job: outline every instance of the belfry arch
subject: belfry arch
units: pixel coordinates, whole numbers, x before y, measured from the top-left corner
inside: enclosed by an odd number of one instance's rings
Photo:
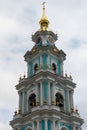
[[[36,106],[36,95],[34,93],[30,95],[28,101],[28,107],[29,113],[31,111],[32,107]]]
[[[67,130],[67,128],[66,127],[62,127],[61,130]]]
[[[59,92],[55,94],[55,98],[56,106],[60,106],[58,107],[62,108],[64,107],[64,99],[61,93],[59,93]]]

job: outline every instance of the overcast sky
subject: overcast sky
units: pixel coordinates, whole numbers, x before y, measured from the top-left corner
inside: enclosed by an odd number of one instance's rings
[[[23,57],[27,50],[30,50],[34,44],[31,40],[31,36],[35,31],[39,29],[39,23],[38,23],[42,15],[42,7],[41,3],[44,2],[41,0],[0,0],[0,130],[9,130],[13,129],[9,126],[9,121],[12,120],[13,113],[18,106],[18,97],[17,92],[15,88],[15,86],[18,82],[19,76],[21,74],[23,75],[27,70],[27,66],[25,62]],[[68,73],[68,76],[72,72],[73,81],[77,84],[77,88],[75,89],[74,98],[74,106],[78,106],[79,112],[81,116],[84,120],[85,122],[83,126],[83,130],[87,130],[87,0],[46,0],[46,8],[47,16],[50,21],[50,29],[51,29],[58,34],[59,38],[57,42],[55,43],[56,45],[59,49],[63,49],[66,54],[67,54],[67,58],[64,65],[64,71]]]

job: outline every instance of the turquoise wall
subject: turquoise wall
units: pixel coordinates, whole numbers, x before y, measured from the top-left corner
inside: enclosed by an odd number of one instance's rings
[[[32,76],[33,72],[33,65],[32,61],[30,62],[29,63],[30,69],[29,67],[30,72],[30,76]]]
[[[47,65],[47,54],[45,52],[42,56],[43,60],[43,68],[46,69]]]
[[[22,127],[22,130],[25,130],[29,125],[32,129],[32,123],[29,124]]]
[[[73,130],[70,124],[66,124],[62,122],[60,123],[60,127],[64,127],[63,126],[67,128],[69,129],[67,130]]]
[[[60,67],[61,69],[61,63],[58,59],[57,63],[58,69],[58,74],[59,76],[61,72]]]
[[[48,120],[48,130],[51,130],[51,122],[52,121]]]
[[[42,130],[45,130],[45,123],[43,119],[42,122]]]

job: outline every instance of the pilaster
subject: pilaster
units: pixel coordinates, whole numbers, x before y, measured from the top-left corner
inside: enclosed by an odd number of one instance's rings
[[[55,120],[53,120],[53,130],[55,130]]]
[[[45,119],[45,130],[48,130],[47,125],[47,119]]]
[[[73,125],[73,130],[76,130],[76,127],[77,126]]]
[[[51,105],[50,94],[50,81],[48,81],[48,105]]]
[[[37,130],[41,129],[40,128],[39,124],[39,120],[37,120]]]
[[[52,105],[56,104],[55,103],[55,87],[53,82],[52,91]]]
[[[39,99],[38,95],[39,89],[38,88],[38,84],[36,82],[36,104],[39,105]]]
[[[32,130],[35,130],[34,126],[35,127],[34,122],[33,121],[32,124]]]
[[[73,96],[74,91],[71,91],[70,95],[71,99],[70,97],[71,101],[70,100],[71,103],[71,108],[74,107]]]
[[[40,104],[42,107],[43,103],[43,93],[42,82],[40,82]]]
[[[24,111],[25,103],[25,94],[23,90],[22,95],[23,93],[22,105],[22,112],[24,115]]]
[[[69,90],[66,90],[66,108],[67,112],[70,112],[70,101]]]
[[[57,130],[60,130],[60,120],[58,120],[57,123]]]
[[[17,93],[19,94],[19,110],[22,110],[22,92]]]

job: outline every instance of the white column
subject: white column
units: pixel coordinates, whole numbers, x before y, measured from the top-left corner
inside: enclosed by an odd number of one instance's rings
[[[42,62],[42,55],[40,53],[40,65],[44,64]]]
[[[36,95],[36,102],[38,106],[39,101],[38,94],[39,90],[38,89],[38,84],[36,84],[36,92],[37,90]]]
[[[53,130],[55,130],[55,120],[53,120]]]
[[[24,105],[25,107],[24,103],[24,99],[25,101],[24,97],[25,99],[24,91],[21,93],[23,94],[22,103],[22,113],[24,113]]]
[[[19,92],[19,110],[23,109],[22,108],[22,94],[23,93]]]
[[[79,125],[78,130],[81,130]]]
[[[47,119],[45,119],[45,130],[48,130],[47,125]]]
[[[34,122],[32,122],[32,130],[34,130]]]
[[[24,98],[25,102],[24,100],[25,108],[25,112],[27,112],[27,104],[28,106],[27,101],[27,90],[25,90],[24,94],[25,92],[25,98],[24,96],[25,100]]]
[[[40,82],[40,105],[43,105],[43,93],[42,86],[42,82]]]
[[[51,105],[50,93],[50,81],[48,81],[48,105]]]
[[[73,129],[74,130],[76,130],[76,126],[74,124]]]
[[[68,90],[68,107],[69,113],[71,111],[70,106],[70,90]]]
[[[39,121],[37,121],[37,130],[39,130]]]
[[[70,106],[69,97],[70,99],[69,94],[69,90],[66,90],[66,111],[67,109],[69,113],[70,111]]]
[[[74,91],[71,91],[71,108],[74,107],[73,96]]]
[[[82,130],[82,127],[80,127],[80,130]]]
[[[55,103],[55,87],[53,82],[52,91],[52,103],[56,104]]]
[[[60,130],[60,121],[58,121],[57,124],[57,130]]]

